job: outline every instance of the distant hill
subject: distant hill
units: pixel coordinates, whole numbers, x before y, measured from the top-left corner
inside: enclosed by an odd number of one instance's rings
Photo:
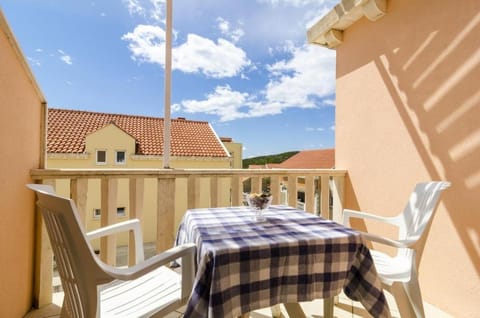
[[[262,165],[272,163],[280,163],[286,160],[299,152],[300,151],[293,151],[289,152],[286,152],[278,154],[262,156],[245,159],[243,159],[242,163],[242,167],[244,168],[248,168],[251,164],[258,165]]]

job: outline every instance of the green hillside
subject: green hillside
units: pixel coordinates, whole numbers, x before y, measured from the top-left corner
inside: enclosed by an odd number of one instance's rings
[[[292,151],[290,152],[286,152],[278,154],[255,157],[246,159],[243,159],[242,163],[242,167],[244,168],[248,168],[249,166],[253,164],[258,165],[263,165],[269,163],[280,163],[286,160],[299,152],[300,151]]]

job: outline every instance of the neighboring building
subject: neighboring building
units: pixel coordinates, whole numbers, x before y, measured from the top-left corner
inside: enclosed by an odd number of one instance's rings
[[[368,0],[364,1],[342,0],[309,30],[309,41],[336,48],[336,119],[335,164],[337,168],[348,170],[348,176],[345,182],[345,207],[367,211],[385,216],[393,216],[402,211],[415,184],[422,181],[447,180],[453,185],[442,194],[441,203],[432,224],[419,269],[419,278],[424,300],[456,317],[479,317],[480,291],[480,100],[479,88],[480,70],[480,0],[453,1],[449,0],[397,1]],[[383,235],[395,235],[393,229],[371,223],[368,229]]]
[[[48,113],[47,146],[47,168],[124,169],[154,169],[163,167],[163,134],[164,122],[162,118],[59,109],[49,108]],[[232,138],[219,138],[208,122],[187,120],[183,118],[171,119],[171,145],[170,168],[241,168],[242,144],[232,142]],[[156,180],[146,180],[145,190],[144,219],[144,235],[146,241],[154,241],[156,236]],[[86,218],[87,231],[100,226],[100,180],[90,180],[88,187]],[[128,187],[126,180],[119,180],[118,187],[117,215],[120,220],[129,216]],[[176,221],[180,220],[186,210],[185,201],[179,198],[186,193],[187,182],[177,182]],[[57,181],[57,192],[68,195],[69,183]],[[230,193],[226,191],[220,195],[227,205]]]
[[[334,168],[335,164],[335,149],[324,149],[306,150],[300,151],[294,155],[280,163],[269,163],[261,165],[254,165],[256,164],[249,165],[249,169],[317,169],[329,169]]]
[[[335,165],[335,149],[326,149],[304,150],[297,153],[284,161],[280,163],[269,163],[262,165],[249,165],[249,169],[332,169]],[[303,208],[303,204],[305,201],[305,178],[297,178],[297,199],[299,208]],[[287,179],[284,179],[282,183],[282,195],[281,202],[286,204],[288,199],[286,195]]]
[[[220,139],[228,151],[230,155],[230,168],[240,169],[242,168],[243,152],[243,146],[241,143],[237,143],[232,140],[232,138],[228,137],[220,137]]]
[[[315,150],[304,150],[299,152],[281,163],[276,165],[271,168],[288,169],[330,169],[334,168],[335,164],[335,149],[317,149]],[[298,186],[297,198],[300,208],[305,201],[305,178],[298,178],[297,188]],[[318,205],[318,198],[316,198],[317,202]],[[286,179],[285,182],[286,185]]]
[[[47,146],[47,167],[53,168],[163,168],[163,134],[164,122],[163,118],[82,111],[49,108],[48,113]],[[221,168],[230,168],[232,159],[229,152],[208,122],[200,121],[191,121],[184,118],[171,119],[171,145],[170,168],[208,168],[212,167]],[[241,151],[235,154],[241,157]]]

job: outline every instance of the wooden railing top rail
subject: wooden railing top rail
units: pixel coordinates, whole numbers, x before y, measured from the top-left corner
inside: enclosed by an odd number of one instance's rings
[[[345,176],[348,170],[330,169],[32,169],[30,174],[33,180],[39,180],[53,178],[58,179],[62,178],[81,177],[100,177],[104,176],[117,177],[131,177],[135,176],[148,177],[158,177],[167,176],[175,177],[195,175],[198,176],[230,176],[234,175],[243,176],[262,176],[285,175],[303,175],[301,176],[316,175]]]

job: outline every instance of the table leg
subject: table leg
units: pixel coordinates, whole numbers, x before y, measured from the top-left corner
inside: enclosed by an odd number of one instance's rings
[[[271,309],[272,317],[275,318],[280,318],[281,316],[281,311],[280,304],[278,304],[271,307]]]
[[[334,314],[334,297],[329,297],[331,298],[326,298],[323,300],[324,304],[323,310],[324,314],[324,318],[332,318],[334,317],[333,312]]]
[[[289,316],[289,317],[302,318],[307,318],[307,317],[304,312],[299,303],[284,303],[284,305]]]

